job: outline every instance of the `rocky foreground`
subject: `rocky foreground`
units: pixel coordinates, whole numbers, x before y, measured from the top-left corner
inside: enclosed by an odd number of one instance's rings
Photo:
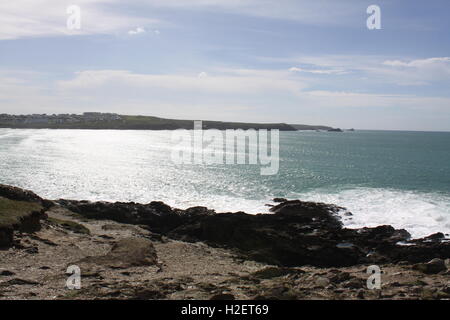
[[[348,229],[343,227],[340,216],[344,209],[336,206],[319,203],[273,199],[277,204],[271,208],[272,214],[249,215],[244,213],[218,213],[203,207],[196,207],[185,210],[174,209],[159,201],[146,204],[94,202],[66,200],[51,201],[42,199],[32,192],[0,184],[0,299],[450,299],[449,271],[450,243],[447,235],[438,233],[422,239],[411,240],[407,230],[397,230],[390,226],[381,226],[374,228]],[[67,267],[75,264],[81,268],[81,290],[70,290],[66,287]],[[367,289],[367,266],[376,265],[381,268],[381,289]]]

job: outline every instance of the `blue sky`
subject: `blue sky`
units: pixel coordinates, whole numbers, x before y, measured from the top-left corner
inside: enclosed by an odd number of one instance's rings
[[[96,111],[151,115],[174,118],[322,124],[345,128],[417,130],[450,130],[450,20],[448,16],[450,2],[442,0],[420,1],[388,0],[315,0],[133,0],[125,1],[113,0],[17,0],[0,4],[0,113],[76,113]],[[81,30],[69,30],[66,25],[69,14],[65,11],[70,4],[81,8]],[[381,10],[381,30],[369,30],[366,25],[369,5],[378,5]]]

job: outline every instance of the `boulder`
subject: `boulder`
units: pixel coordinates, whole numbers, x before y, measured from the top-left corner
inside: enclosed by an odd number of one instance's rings
[[[157,254],[152,242],[150,240],[143,238],[124,238],[115,243],[109,253],[103,256],[86,257],[78,262],[83,263],[92,263],[115,268],[126,268],[140,266],[149,266],[158,264]]]
[[[316,286],[323,288],[327,287],[330,283],[330,280],[328,278],[324,277],[318,277],[315,282]]]
[[[447,269],[446,265],[444,260],[438,258],[434,258],[436,259],[433,259],[427,263],[422,263],[414,265],[414,267],[413,268],[427,274],[434,274],[438,273],[442,271],[446,271]]]

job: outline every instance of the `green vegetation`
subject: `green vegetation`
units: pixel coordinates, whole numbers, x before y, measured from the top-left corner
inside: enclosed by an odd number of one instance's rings
[[[14,128],[51,129],[102,129],[125,130],[164,130],[187,129],[193,129],[194,124],[192,120],[187,120],[167,119],[150,116],[121,115],[121,120],[107,120],[85,121],[74,122],[56,123],[51,122],[45,123],[13,123],[5,121],[0,121],[0,127]],[[203,125],[204,129],[218,129],[222,130],[229,129],[278,129],[281,131],[295,131],[296,129],[290,125],[283,123],[248,123],[232,122],[210,121],[203,121]]]
[[[5,198],[0,197],[0,227],[11,227],[16,224],[18,224],[22,218],[27,216],[33,212],[42,210],[42,206],[38,203],[19,201],[10,200]]]
[[[48,221],[54,224],[58,225],[75,233],[85,234],[90,235],[90,230],[84,226],[78,223],[71,221],[63,220],[51,217],[50,218],[49,216]]]
[[[68,120],[64,118],[57,121],[50,117],[47,122],[28,122],[25,120],[13,120],[4,117],[0,119],[0,128],[60,129],[87,129],[122,130],[164,130],[187,129],[193,129],[194,124],[192,120],[187,120],[169,119],[150,116],[128,115],[117,115],[111,118],[106,117],[98,119],[86,118],[82,115],[74,115]],[[241,129],[245,130],[252,129],[277,129],[281,131],[310,130],[329,130],[333,127],[318,125],[287,124],[285,123],[255,123],[233,122],[211,121],[202,120],[204,129],[217,129],[221,130],[232,129]],[[99,116],[104,115],[110,115],[101,113]],[[18,116],[22,118],[27,116]]]

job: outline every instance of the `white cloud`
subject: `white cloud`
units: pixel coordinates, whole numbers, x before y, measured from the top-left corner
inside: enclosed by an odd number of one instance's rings
[[[411,95],[391,94],[384,94],[362,93],[339,91],[327,91],[319,90],[317,91],[313,91],[305,92],[302,97],[305,102],[313,103],[314,106],[318,108],[322,107],[353,108],[377,108],[382,107],[395,108],[424,110],[428,111],[437,110],[443,110],[450,111],[450,98],[442,97],[428,97]]]
[[[312,74],[345,75],[359,79],[365,79],[366,85],[373,84],[385,84],[389,83],[401,86],[420,86],[429,85],[437,82],[441,84],[446,83],[450,84],[450,57],[436,57],[421,59],[394,59],[383,56],[343,55],[321,55],[316,56],[304,56],[279,58],[261,57],[257,58],[262,61],[282,63],[293,63],[306,67],[293,67],[289,69],[292,72],[303,74]]]
[[[136,27],[138,28],[128,31],[129,36],[130,35],[135,35],[139,34],[144,33],[146,32],[144,28],[140,27]]]
[[[414,68],[431,67],[441,68],[443,67],[446,71],[450,71],[450,57],[438,57],[434,58],[422,59],[412,60],[408,62],[397,60],[388,60],[383,63],[386,65],[396,67],[416,67]]]
[[[28,37],[43,37],[79,34],[83,35],[92,34],[113,34],[119,32],[126,32],[136,26],[148,26],[159,22],[158,20],[129,13],[129,10],[119,10],[123,2],[116,0],[58,0],[20,0],[8,1],[0,1],[0,40]],[[361,11],[357,0],[349,0],[344,3],[331,0],[318,0],[314,1],[298,0],[152,0],[130,0],[125,3],[129,7],[139,7],[141,12],[146,11],[151,13],[152,9],[161,7],[173,9],[213,11],[290,20],[294,20],[309,24],[343,24],[348,23],[348,17],[354,14],[359,16]],[[66,29],[66,22],[68,15],[66,11],[67,7],[74,4],[80,7],[82,24],[81,30],[74,31]],[[155,34],[159,34],[159,30],[155,30]]]
[[[395,75],[406,82],[410,82],[418,84],[427,85],[435,82],[450,81],[450,57],[434,57],[436,58],[419,59],[407,61],[401,60],[387,60],[382,64],[387,67],[378,71],[388,75]]]
[[[119,10],[115,11],[111,9],[111,5],[117,4],[118,0],[77,0],[75,4],[81,8],[81,30],[71,30],[67,29],[67,20],[70,15],[66,12],[67,7],[75,3],[71,0],[16,0],[12,1],[0,1],[0,40],[15,39],[26,37],[42,37],[68,35],[107,34],[116,33],[129,30],[137,25],[152,25],[159,22],[155,19],[138,17],[129,15]]]
[[[146,90],[151,89],[183,91],[215,93],[239,93],[243,94],[254,93],[263,93],[268,91],[275,92],[288,92],[292,94],[298,94],[306,85],[292,78],[290,78],[283,72],[266,71],[262,70],[232,69],[222,69],[220,74],[211,75],[204,72],[196,75],[182,74],[141,74],[135,73],[125,70],[91,70],[78,72],[73,79],[59,82],[60,88],[69,89],[94,89],[104,86],[122,86],[122,91],[126,87],[142,88]]]
[[[343,74],[349,73],[348,72],[342,69],[308,69],[297,67],[293,67],[289,69],[289,71],[294,72],[306,73],[317,74],[325,74],[327,75],[334,74],[338,75]]]

